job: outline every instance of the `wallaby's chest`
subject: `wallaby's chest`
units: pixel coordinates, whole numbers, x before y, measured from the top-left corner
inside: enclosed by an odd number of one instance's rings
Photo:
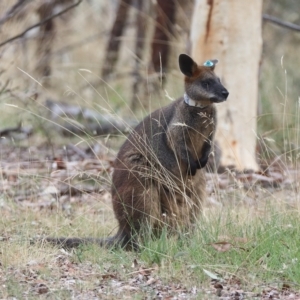
[[[214,111],[210,111],[206,112],[202,112],[198,113],[196,117],[194,119],[193,125],[191,125],[192,129],[189,131],[192,131],[194,135],[199,135],[203,137],[203,139],[208,138],[214,134],[216,121],[215,119],[215,115]]]
[[[172,133],[172,136],[177,135],[183,135],[186,145],[187,149],[191,151],[197,156],[199,155],[205,142],[211,142],[213,138],[216,126],[216,115],[214,107],[212,107],[209,109],[201,111],[196,109],[181,113],[180,117],[181,121],[178,123],[183,125],[176,128],[174,133]]]

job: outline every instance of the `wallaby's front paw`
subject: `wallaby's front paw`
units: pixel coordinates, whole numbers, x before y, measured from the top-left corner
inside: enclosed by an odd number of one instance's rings
[[[197,165],[197,169],[200,169],[205,167],[208,161],[208,157],[204,158],[203,158],[199,160],[198,159],[196,163]]]
[[[197,163],[195,162],[190,162],[189,164],[188,171],[189,172],[187,172],[189,176],[194,176],[196,174],[197,168]]]

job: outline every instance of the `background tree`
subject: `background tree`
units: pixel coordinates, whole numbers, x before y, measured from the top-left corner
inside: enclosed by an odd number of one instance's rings
[[[51,74],[51,53],[52,49],[53,41],[55,37],[55,22],[52,18],[49,21],[43,24],[39,28],[39,33],[37,39],[37,49],[36,54],[37,60],[36,69],[39,75],[44,78],[43,83],[48,85],[50,80],[47,80]],[[42,1],[41,5],[38,7],[37,11],[40,21],[50,17],[53,13],[55,5],[55,1]]]
[[[232,1],[197,1],[194,10],[194,0],[177,0],[174,19],[172,8],[159,16],[160,1],[155,2],[142,0],[122,1],[122,5],[127,4],[127,11],[122,20],[122,33],[116,35],[114,41],[118,41],[119,56],[108,64],[108,72],[118,70],[104,82],[92,74],[98,74],[110,60],[106,54],[119,8],[120,0],[108,2],[99,1],[63,0],[40,1],[20,0],[11,1],[3,0],[0,4],[1,11],[0,22],[1,75],[4,86],[9,85],[32,94],[38,94],[40,102],[47,98],[48,94],[58,99],[63,98],[74,105],[79,100],[65,93],[66,86],[75,87],[78,94],[84,94],[85,102],[79,105],[91,105],[100,101],[95,95],[94,82],[104,100],[101,104],[106,108],[117,111],[121,117],[129,112],[122,108],[132,100],[131,107],[134,119],[170,101],[161,91],[161,84],[156,73],[148,72],[152,59],[153,36],[157,28],[163,29],[165,37],[159,40],[161,44],[169,44],[166,59],[161,56],[161,65],[168,73],[166,84],[162,87],[172,97],[178,97],[182,92],[183,85],[177,62],[178,54],[184,52],[190,53],[200,62],[210,57],[218,57],[220,61],[218,71],[231,93],[228,102],[219,106],[219,130],[217,136],[223,151],[222,165],[235,165],[240,169],[258,169],[255,158],[255,135],[257,122],[260,140],[274,140],[268,144],[272,151],[270,158],[293,150],[297,158],[297,147],[286,141],[287,133],[297,143],[298,98],[297,85],[299,75],[295,67],[299,60],[299,31],[300,17],[297,13],[298,3],[292,2],[265,0],[263,9],[265,22],[263,29],[264,45],[263,52],[263,64],[261,68],[260,105],[256,118],[257,79],[260,51],[261,1],[254,1],[249,8]],[[51,86],[46,90],[36,83],[51,71]],[[51,3],[57,6],[43,17],[39,13],[42,3]],[[192,12],[195,12],[192,27],[192,47],[189,46],[188,39]],[[92,71],[84,76],[87,83],[76,75],[79,68]],[[65,23],[66,11],[73,11],[71,16]],[[286,81],[286,75],[293,79]],[[287,94],[293,100],[288,102]],[[116,98],[116,90],[121,96]],[[25,74],[32,75],[37,81],[33,81],[31,76]],[[61,8],[61,4],[65,5],[66,9]],[[20,76],[20,69],[25,72]],[[159,17],[163,20],[158,22]]]
[[[232,166],[240,170],[258,170],[258,165],[255,159],[257,122],[258,82],[258,76],[261,56],[262,42],[261,30],[262,10],[262,0],[254,0],[248,3],[241,1],[230,0],[226,1],[218,0],[196,0],[191,29],[191,54],[199,63],[209,58],[216,58],[220,60],[216,71],[230,93],[228,100],[218,107],[218,127],[216,138],[222,151],[221,166]]]
[[[120,39],[126,27],[127,18],[132,1],[133,0],[118,0],[118,6],[115,19],[110,33],[109,39],[106,50],[106,59],[102,69],[102,77],[107,78],[114,70],[115,66],[117,62],[120,46],[121,41]]]
[[[156,17],[155,28],[151,46],[152,53],[151,54],[151,60],[153,68],[155,72],[163,74],[166,70],[168,61],[168,57],[170,52],[170,44],[169,42],[172,35],[174,29],[174,25],[176,5],[175,0],[166,1],[162,0],[158,0],[156,3]]]

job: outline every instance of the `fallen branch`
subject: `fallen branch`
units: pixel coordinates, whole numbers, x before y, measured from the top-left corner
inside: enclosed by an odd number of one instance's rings
[[[138,123],[131,120],[123,120],[116,118],[116,116],[109,114],[102,114],[95,111],[91,109],[86,108],[82,108],[81,106],[70,105],[66,103],[53,101],[54,100],[47,99],[45,105],[51,113],[51,118],[54,120],[59,121],[59,119],[64,119],[63,129],[62,134],[67,135],[74,134],[83,135],[87,134],[96,135],[104,135],[111,134],[126,133],[133,127]]]
[[[0,42],[0,47],[1,47],[17,39],[21,38],[29,31],[36,27],[40,26],[57,17],[63,14],[79,5],[82,1],[83,0],[79,0],[74,4],[69,6],[63,10],[46,18],[43,20],[31,26],[25,30],[21,33],[1,43]]]
[[[270,22],[282,27],[296,31],[300,31],[300,25],[299,25],[285,21],[283,21],[280,19],[276,17],[265,14],[263,16],[263,20]]]
[[[17,126],[13,127],[11,127],[3,129],[0,130],[0,137],[7,137],[11,135],[13,133],[20,133],[24,134],[24,137],[27,137],[32,134],[32,127],[22,127],[20,122]]]

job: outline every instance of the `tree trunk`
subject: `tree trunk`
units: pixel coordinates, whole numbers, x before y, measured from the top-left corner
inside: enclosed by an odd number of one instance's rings
[[[133,94],[131,103],[131,107],[132,111],[136,111],[139,95],[139,93],[142,88],[143,83],[143,79],[142,79],[140,67],[143,56],[145,44],[146,28],[147,23],[145,16],[146,16],[145,1],[139,0],[135,0],[136,13],[135,18],[136,32],[135,53],[136,57],[135,58],[134,74],[133,79],[133,84],[132,88]]]
[[[105,63],[102,69],[102,78],[107,78],[114,70],[115,66],[117,62],[119,52],[120,44],[121,43],[120,38],[124,32],[128,14],[131,3],[132,5],[132,0],[119,0],[119,3],[114,23],[110,33],[108,44],[106,50],[106,54]]]
[[[175,15],[175,11],[176,5],[175,0],[157,0],[156,7],[157,13],[155,27],[152,44],[152,50],[151,61],[155,72],[159,73],[161,72],[162,74],[166,71],[169,53],[169,41],[173,31]]]
[[[49,80],[51,75],[51,56],[52,48],[55,36],[55,26],[54,19],[52,19],[40,26],[39,34],[37,41],[38,45],[37,46],[37,62],[36,69],[39,75],[42,76],[42,81],[44,85],[49,86],[50,82]],[[55,5],[54,1],[43,1],[37,10],[41,22],[42,21],[52,15]]]
[[[258,86],[258,77],[262,43],[261,31],[262,9],[262,0],[245,1],[231,0],[226,1],[218,0],[196,0],[191,29],[192,56],[197,62],[201,63],[208,59],[219,59],[219,63],[216,68],[217,73],[230,93],[227,101],[218,105],[218,124],[216,138],[222,151],[221,166],[226,167],[233,167],[239,170],[259,170],[255,155],[256,141]]]

